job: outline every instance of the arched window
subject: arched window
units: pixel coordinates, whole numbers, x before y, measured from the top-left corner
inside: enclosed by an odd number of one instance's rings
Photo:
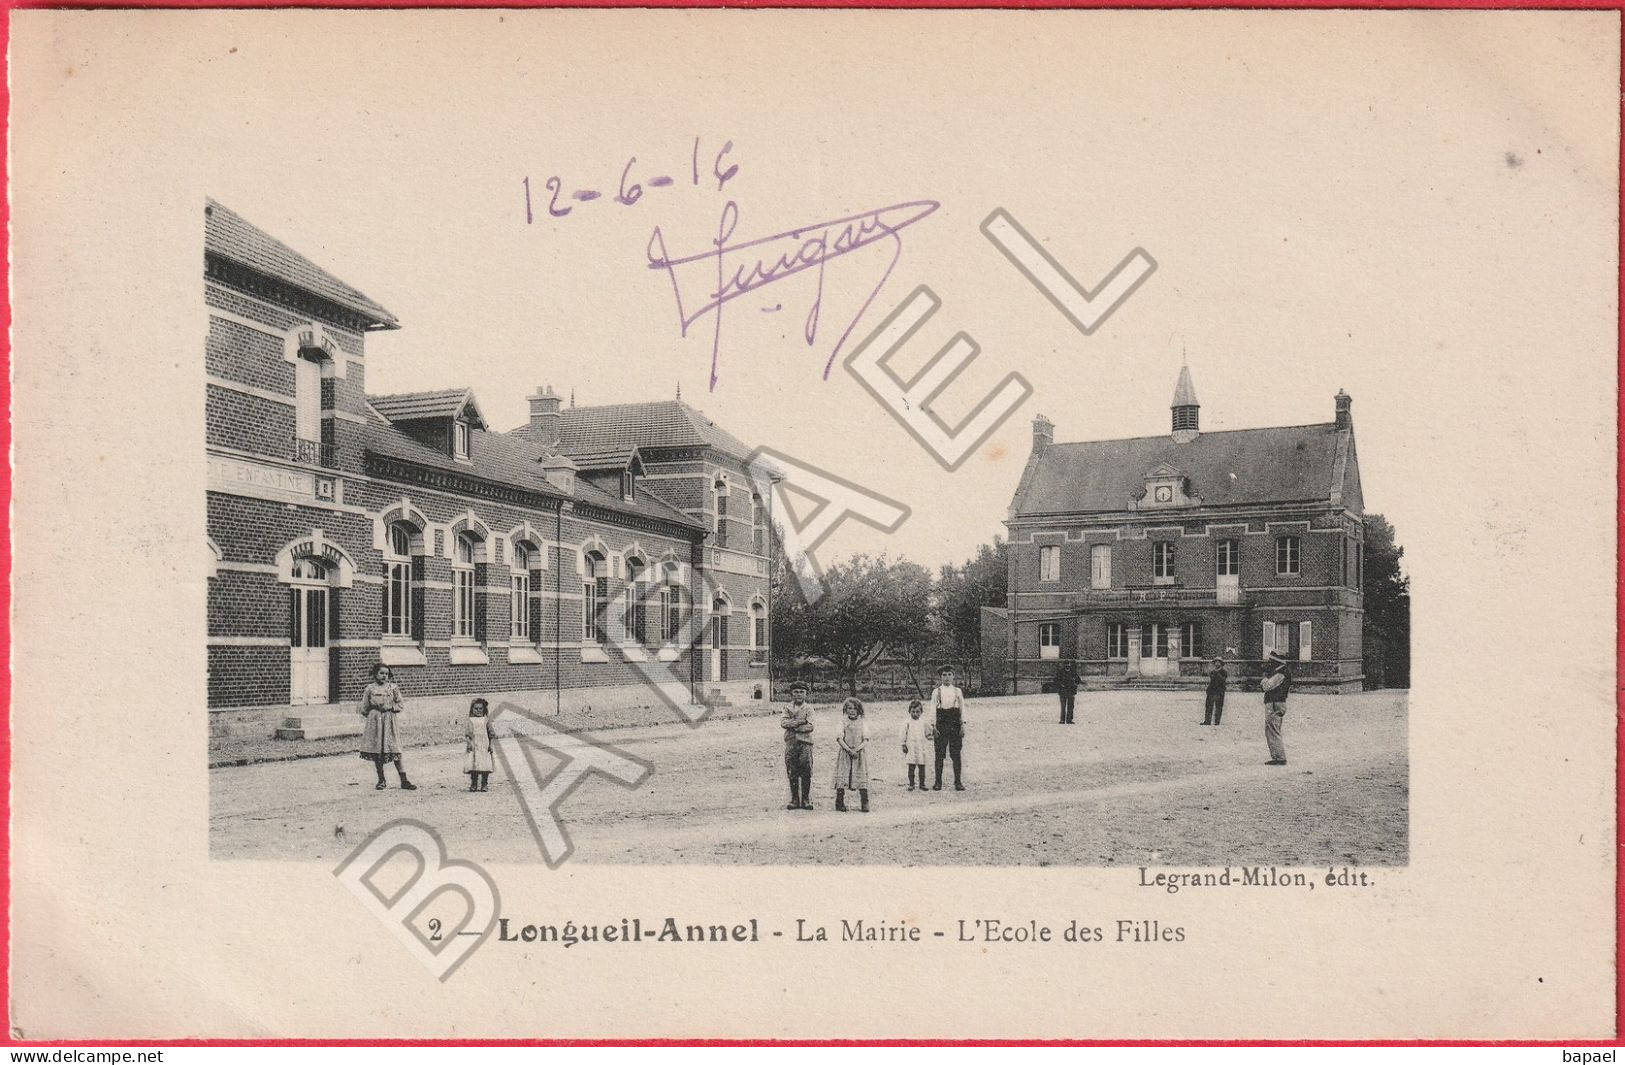
[[[635,557],[626,559],[626,577],[624,622],[627,628],[627,636],[630,641],[641,644],[647,642],[647,616],[645,592],[642,585],[645,566],[642,560]]]
[[[676,644],[679,640],[682,630],[683,592],[680,567],[677,562],[666,562],[663,567],[661,597],[662,640],[667,644]]]
[[[753,663],[766,661],[768,647],[767,612],[765,603],[758,601],[751,604],[751,646]]]
[[[454,545],[453,572],[453,634],[454,639],[477,640],[479,636],[476,560],[480,542],[472,533],[457,534]]]
[[[716,520],[715,525],[715,542],[718,547],[727,547],[728,486],[726,482],[719,478],[714,482]]]
[[[586,574],[583,586],[583,640],[592,643],[607,644],[608,565],[604,555],[592,550],[585,555]]]
[[[529,643],[534,640],[531,613],[531,581],[530,572],[535,564],[535,550],[525,541],[517,541],[512,544],[510,582],[510,639],[515,642]]]
[[[384,553],[384,574],[382,633],[385,637],[416,639],[419,635],[415,625],[422,607],[414,602],[421,565],[414,556],[412,527],[398,522],[389,526]]]

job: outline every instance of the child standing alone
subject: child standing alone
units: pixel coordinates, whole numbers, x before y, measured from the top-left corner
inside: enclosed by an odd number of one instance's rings
[[[919,789],[924,790],[926,786],[926,759],[927,727],[922,717],[923,707],[919,698],[910,701],[908,709],[909,719],[904,724],[902,734],[902,749],[908,776],[908,790],[915,790],[915,780],[917,772]]]
[[[467,747],[467,757],[465,761],[465,771],[470,781],[468,791],[473,792],[484,792],[488,790],[488,780],[494,764],[494,753],[489,726],[488,703],[484,698],[475,698],[470,706],[466,729]]]
[[[841,734],[837,737],[838,748],[835,778],[836,800],[835,809],[843,812],[847,809],[844,798],[846,789],[858,789],[861,801],[861,812],[869,812],[869,800],[867,758],[868,733],[863,719],[864,711],[863,703],[854,697],[846,700],[842,706],[846,719]]]

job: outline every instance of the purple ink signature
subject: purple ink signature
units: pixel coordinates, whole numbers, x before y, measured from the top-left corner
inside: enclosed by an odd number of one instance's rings
[[[894,245],[890,262],[835,344],[822,374],[826,380],[844,344],[887,280],[901,255],[900,231],[933,213],[941,204],[932,200],[909,201],[825,222],[811,224],[758,239],[733,244],[729,243],[739,223],[739,206],[730,199],[723,208],[712,250],[675,258],[668,253],[660,227],[655,227],[647,248],[649,269],[666,271],[675,295],[682,336],[705,315],[714,313],[710,389],[716,389],[723,304],[808,269],[817,268],[817,288],[804,325],[804,339],[809,346],[815,343],[821,310],[825,267],[829,261],[888,238]],[[684,267],[697,267],[712,261],[715,271],[709,271],[704,303],[691,313],[686,310],[678,271]],[[789,249],[774,248],[783,242],[795,242]]]

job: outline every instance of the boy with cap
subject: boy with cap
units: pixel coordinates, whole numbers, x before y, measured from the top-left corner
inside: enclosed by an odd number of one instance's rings
[[[935,722],[931,733],[935,743],[935,776],[933,790],[941,790],[945,755],[952,758],[955,790],[966,790],[961,780],[961,762],[963,731],[963,693],[954,683],[954,672],[951,666],[943,666],[939,671],[939,683],[931,695],[931,703],[935,709]]]
[[[1286,657],[1277,650],[1272,650],[1269,654],[1261,685],[1266,713],[1265,736],[1271,757],[1265,764],[1275,766],[1285,766],[1287,762],[1282,732],[1287,699],[1291,684],[1291,677],[1286,665]]]
[[[791,683],[791,705],[787,707],[781,720],[785,743],[785,762],[790,790],[790,802],[786,805],[786,810],[811,810],[810,791],[812,772],[812,734],[814,726],[810,716],[810,706],[804,702],[810,686],[804,681],[798,680]]]

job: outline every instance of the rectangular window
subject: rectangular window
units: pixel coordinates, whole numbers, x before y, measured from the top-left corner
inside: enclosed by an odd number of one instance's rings
[[[1042,623],[1039,627],[1039,639],[1040,659],[1058,659],[1060,650],[1060,625],[1056,623]]]
[[[384,635],[396,637],[411,637],[413,633],[411,614],[411,560],[402,559],[386,562],[385,605]]]
[[[1262,622],[1261,656],[1266,657],[1276,649],[1276,623],[1269,621]]]
[[[1111,545],[1096,545],[1091,548],[1091,587],[1095,589],[1109,589],[1111,585]]]
[[[473,639],[475,631],[475,573],[473,569],[455,569],[453,573],[454,592],[453,601],[453,637]]]
[[[645,643],[647,619],[647,611],[646,600],[639,585],[628,584],[626,590],[626,607],[625,622],[628,628],[628,639],[639,644]]]
[[[1312,655],[1312,622],[1308,621],[1298,623],[1298,652],[1297,657],[1300,662],[1310,662]]]
[[[1356,576],[1355,587],[1363,590],[1363,574],[1364,548],[1363,541],[1359,544],[1356,562]]]
[[[1239,546],[1237,541],[1230,539],[1217,541],[1216,548],[1216,572],[1219,577],[1234,576],[1239,576]]]
[[[321,442],[321,365],[315,361],[301,357],[295,360],[295,378],[296,400],[295,417],[297,438],[301,441],[316,443]]]
[[[1129,649],[1127,627],[1124,623],[1109,623],[1107,627],[1107,659],[1127,659]]]
[[[1278,576],[1296,576],[1301,574],[1301,555],[1299,538],[1291,536],[1283,536],[1276,539],[1276,562]]]
[[[1153,544],[1153,578],[1156,583],[1170,583],[1174,578],[1175,571],[1174,554],[1174,544],[1170,541],[1158,541]]]
[[[469,447],[469,440],[470,428],[466,422],[459,420],[454,422],[454,440],[455,456],[459,458],[467,458],[470,452]]]
[[[1040,563],[1040,581],[1058,581],[1060,577],[1060,547],[1056,545],[1041,546],[1039,553]]]
[[[1181,644],[1180,653],[1182,658],[1189,659],[1199,657],[1198,646],[1198,623],[1194,621],[1186,621],[1181,624]]]
[[[511,575],[510,610],[511,625],[510,639],[520,642],[529,642],[531,638],[529,601],[530,582],[528,573]]]

